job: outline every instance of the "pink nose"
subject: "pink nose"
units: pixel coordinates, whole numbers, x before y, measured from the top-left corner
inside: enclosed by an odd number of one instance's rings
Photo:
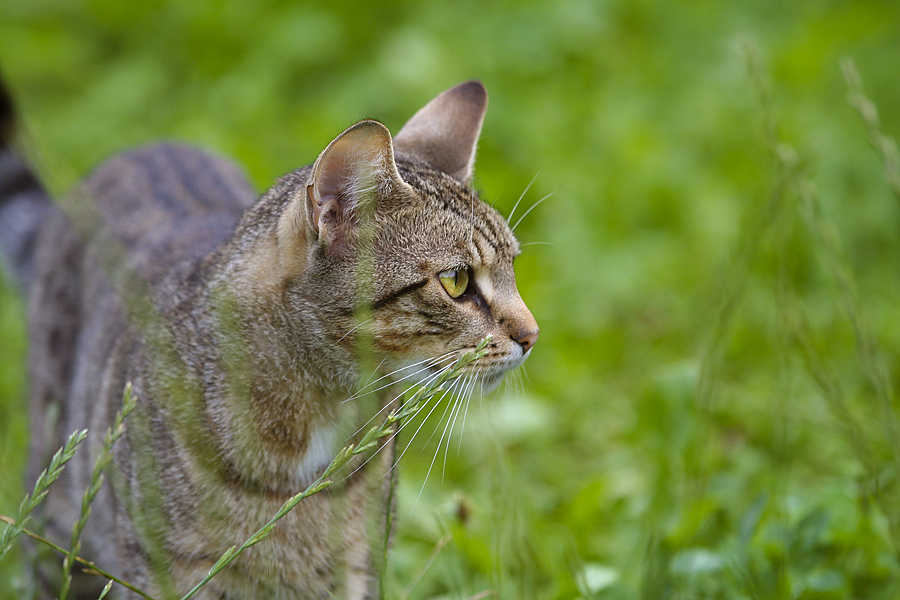
[[[537,340],[539,336],[539,330],[535,330],[522,336],[514,339],[522,346],[523,353],[527,352],[533,347]]]

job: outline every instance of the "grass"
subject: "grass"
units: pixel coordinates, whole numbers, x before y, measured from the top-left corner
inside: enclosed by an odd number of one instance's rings
[[[900,590],[897,415],[900,298],[896,137],[900,129],[895,66],[900,58],[899,6],[885,1],[684,3],[577,0],[485,3],[400,2],[387,7],[348,1],[329,8],[274,0],[257,4],[52,2],[0,3],[0,63],[24,110],[34,156],[54,191],[61,192],[105,157],[123,148],[164,136],[185,139],[238,158],[261,190],[277,175],[312,160],[330,139],[358,117],[376,116],[394,130],[435,92],[477,76],[492,94],[477,161],[476,183],[506,215],[534,177],[513,219],[550,193],[516,228],[526,250],[517,261],[518,285],[543,330],[524,377],[471,409],[464,436],[453,436],[446,467],[426,477],[440,431],[428,447],[418,437],[401,464],[396,539],[387,561],[386,596],[410,598],[895,598]],[[23,307],[7,287],[0,299],[0,415],[0,512],[11,515],[24,494]],[[0,565],[1,597],[15,597],[19,564],[11,554]],[[748,68],[747,37],[758,49]]]
[[[206,576],[181,597],[187,600],[195,595],[245,551],[266,539],[276,527],[278,522],[304,500],[333,486],[335,476],[348,467],[354,457],[377,452],[384,438],[392,438],[435,397],[446,397],[458,380],[462,382],[464,369],[486,355],[490,337],[487,337],[471,351],[463,353],[454,361],[439,370],[436,375],[428,378],[397,406],[385,414],[382,420],[369,428],[356,444],[350,444],[342,448],[320,476],[305,489],[288,499],[275,515],[239,546],[232,546],[213,564]],[[26,529],[31,514],[46,496],[48,488],[59,476],[66,463],[74,457],[79,445],[86,437],[87,431],[74,432],[64,446],[55,453],[48,468],[42,472],[36,481],[34,491],[23,498],[15,518],[0,516],[7,525],[0,537],[0,561],[4,558],[12,547],[16,537],[25,534],[42,544],[65,555],[62,565],[63,581],[59,595],[60,600],[66,599],[72,580],[72,569],[76,562],[109,581],[101,592],[100,598],[104,597],[114,584],[118,584],[149,600],[153,597],[129,582],[106,572],[96,564],[85,560],[77,555],[81,547],[80,539],[92,510],[92,503],[104,482],[104,471],[111,463],[113,446],[125,431],[125,419],[135,406],[130,383],[125,388],[122,409],[117,412],[114,423],[106,432],[100,452],[94,463],[90,485],[84,492],[80,515],[74,526],[69,549],[64,549],[43,537]],[[385,527],[391,529],[390,521]]]
[[[36,481],[32,492],[28,494],[21,500],[15,519],[5,528],[0,536],[0,559],[4,558],[12,547],[15,538],[23,533],[32,513],[45,497],[49,487],[60,475],[64,466],[74,455],[80,443],[85,439],[87,432],[84,430],[71,433],[64,446],[54,453],[49,466],[41,472]]]

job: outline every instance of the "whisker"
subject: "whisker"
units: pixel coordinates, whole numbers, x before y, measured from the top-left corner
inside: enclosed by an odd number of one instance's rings
[[[445,475],[447,455],[451,441],[452,432],[462,404],[462,399],[474,377],[474,373],[467,373],[463,379],[459,387],[459,392],[455,395],[453,405],[449,405],[450,411],[447,421],[440,438],[431,464],[423,482],[423,490],[437,457],[440,452],[440,447],[446,437],[445,455],[442,468],[442,476],[441,481],[443,485]],[[448,414],[446,408],[444,414]],[[436,434],[437,428],[434,429]]]
[[[449,370],[453,368],[453,364],[452,363],[440,369],[436,372],[418,383],[415,383],[402,392],[406,393],[415,387],[420,386],[424,387],[428,385],[433,381],[437,379]],[[402,404],[400,408],[404,408],[415,399],[411,396],[407,401]]]
[[[372,384],[376,383],[381,380],[402,371],[425,363],[429,363],[428,366],[432,366],[452,355],[455,353],[461,353],[461,350],[452,350],[436,357],[427,358],[403,367],[401,367],[376,379]]]
[[[532,241],[534,242],[519,243],[520,248],[523,247],[534,245],[556,245],[552,242],[536,241]]]
[[[453,431],[456,422],[462,407],[463,401],[461,398],[457,397],[453,405],[453,410],[451,413],[452,423],[449,423],[450,428],[445,447],[445,452],[442,467],[441,485],[443,485],[445,479],[447,459]],[[440,448],[440,443],[436,451],[439,452]]]
[[[453,430],[456,422],[468,396],[470,396],[471,391],[478,379],[476,373],[470,373],[454,406],[455,416],[451,413],[453,421],[450,427],[450,433],[447,438],[447,443],[445,447],[445,453],[442,470],[442,485],[445,477],[447,459]]]
[[[418,495],[414,503],[412,508],[414,509],[423,492],[426,485],[431,472],[436,461],[437,455],[439,454],[440,446],[442,443],[448,427],[450,423],[449,417],[440,438],[438,444],[435,454],[431,462],[428,470],[424,479],[422,486]]]
[[[512,392],[517,391],[518,386],[519,368],[509,371],[505,376],[503,382],[503,386],[505,390]]]
[[[443,422],[444,418],[447,414],[448,411],[452,405],[448,404],[445,408],[444,412],[439,419],[438,426]],[[423,451],[433,438],[437,431],[437,426],[433,431],[430,437],[426,441],[423,445]],[[456,394],[454,391],[454,398]]]
[[[474,377],[472,384],[467,392],[466,397],[469,400],[473,394],[475,386],[480,384],[482,389],[483,394],[483,378],[477,372]]]
[[[396,460],[392,466],[388,471],[388,474],[396,466],[411,446],[415,438],[421,429],[428,420],[433,412],[450,391],[447,389],[436,402],[434,406],[424,418],[414,433],[407,445]],[[411,420],[401,427],[401,429],[411,422]]]
[[[525,365],[521,365],[520,367],[516,369],[517,379],[520,386],[520,392],[524,391],[526,385],[532,388],[534,387],[526,370]]]
[[[507,223],[510,222],[517,208],[524,197],[530,189],[538,177],[542,173],[539,171],[532,179],[526,187],[515,204],[513,208],[507,218]]]
[[[386,447],[411,421],[408,420],[400,426],[397,430],[392,433],[382,445],[381,448]],[[345,480],[361,469],[379,453],[376,451],[345,477]],[[381,478],[386,477],[396,467],[399,462],[399,457],[389,468]],[[431,401],[428,398],[422,406],[423,408]]]
[[[398,382],[414,376],[437,364],[451,355],[460,352],[459,350],[453,350],[440,356],[421,360],[415,363],[397,369],[380,377],[374,381],[368,384],[340,403],[342,404],[358,398],[364,395],[374,393]],[[400,372],[423,364],[428,363],[422,368],[402,377],[396,382],[391,382],[374,390],[369,391],[365,391],[366,387],[373,385],[386,378]]]
[[[513,233],[517,227],[522,221],[530,212],[544,201],[554,195],[554,192],[551,192],[540,199],[531,206],[518,220],[515,225],[510,228]]]
[[[446,396],[452,393],[452,384],[446,388],[436,402],[434,407],[426,416],[421,423],[419,429],[426,422],[432,413]],[[406,420],[401,426],[400,431],[412,422],[412,418]],[[417,412],[415,413],[421,412],[430,400],[430,397]],[[438,375],[446,371],[448,369],[444,369]],[[411,438],[410,443],[413,442]],[[414,433],[413,440],[415,437]]]
[[[414,383],[401,392],[390,401],[385,403],[383,407],[376,412],[372,417],[350,436],[350,438],[360,433],[366,427],[377,417],[387,409],[396,400],[404,395],[418,385],[427,385],[446,371],[452,367],[452,363],[440,369],[435,373],[429,376],[421,382]],[[408,405],[413,399],[411,398],[401,404],[400,409]],[[422,369],[413,374],[414,375],[426,369]],[[383,386],[381,389],[388,386]]]
[[[364,389],[372,384],[372,380],[378,372],[381,367],[387,359],[389,357],[385,356],[373,370],[365,384],[360,388],[360,390]]]
[[[460,438],[458,447],[457,456],[458,456],[461,450],[462,440],[465,428],[466,420],[472,394],[471,391],[467,397],[466,396],[466,401],[460,433]],[[475,377],[477,382],[481,384],[481,392],[483,396],[483,379]],[[474,391],[474,385],[472,389]]]
[[[425,365],[425,366],[395,381],[391,381],[373,390],[364,392],[361,390],[341,402],[341,405],[364,396],[376,393],[395,384],[418,375],[418,374],[428,370],[433,365]],[[376,381],[381,381],[385,377],[381,377]]]
[[[443,386],[443,393],[438,397],[432,394],[415,411],[415,415],[427,408],[428,412],[422,420],[406,445],[382,477],[388,476],[399,463],[414,443],[417,436],[448,394],[454,394],[455,401],[447,405],[437,423],[445,422],[435,452],[423,482],[423,486],[412,507],[413,511],[420,499],[437,459],[442,444],[446,443],[442,468],[442,484],[446,473],[446,466],[453,432],[461,412],[466,415],[473,390],[480,380],[477,373],[468,372]],[[400,381],[413,377],[451,355],[462,351],[451,351],[437,357],[423,360],[403,368],[394,370],[391,375],[416,366],[425,365],[419,369],[402,377],[396,382],[390,383],[370,392],[364,390],[374,384],[368,384],[346,401],[360,396],[365,393],[373,393]],[[421,380],[411,385],[388,402],[360,428],[353,435],[358,434],[376,418],[405,394],[418,385],[428,385],[453,367],[453,361]],[[346,477],[357,472],[373,458],[380,454],[380,450],[388,445],[411,423],[413,419],[406,419],[387,439],[383,444]],[[415,399],[411,397],[400,404],[400,410]],[[437,426],[425,444],[425,448],[437,432]],[[382,380],[383,376],[376,379],[374,383]],[[463,417],[463,429],[466,421]],[[429,409],[428,403],[433,403]]]
[[[389,406],[397,399],[419,384],[414,384],[396,396],[380,410],[364,425],[357,430],[354,435],[360,433],[369,423]],[[382,448],[386,446],[411,422],[411,419],[407,419],[382,445]],[[452,364],[445,367],[422,382],[422,385],[427,385],[453,366]],[[377,450],[355,469],[344,478],[345,479],[358,471],[363,467],[378,454]],[[398,458],[382,477],[387,476],[399,462],[400,458]],[[405,407],[414,400],[413,398],[409,398],[398,408],[401,409]],[[431,398],[427,398],[418,412],[421,411],[430,402]],[[449,391],[445,391],[435,404],[435,408]],[[426,421],[431,412],[429,412],[422,424]],[[415,435],[414,433],[413,440]]]
[[[454,354],[461,354],[463,350],[451,350],[439,356],[425,359],[397,369],[380,377],[370,384],[368,385],[372,385],[385,378],[391,376],[404,370],[409,369],[427,363],[425,368],[429,368],[441,362]],[[424,369],[421,369],[409,375],[404,376],[399,380],[407,379],[413,375],[420,373]]]
[[[368,323],[374,319],[374,317],[371,317],[363,321],[353,327],[338,340],[338,343],[342,341],[349,335],[354,331],[360,327]]]

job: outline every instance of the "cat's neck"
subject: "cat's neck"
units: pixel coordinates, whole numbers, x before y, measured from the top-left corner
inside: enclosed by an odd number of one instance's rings
[[[334,344],[334,333],[321,313],[323,304],[315,288],[304,294],[305,281],[313,281],[319,274],[303,272],[292,278],[279,263],[275,221],[270,214],[271,223],[260,233],[258,221],[252,225],[258,229],[253,237],[237,235],[240,244],[228,246],[214,258],[206,293],[198,299],[191,316],[197,331],[201,331],[200,346],[190,351],[207,355],[208,364],[198,373],[212,439],[231,476],[271,491],[294,493],[315,479],[359,425],[359,403],[347,402],[358,379],[358,362],[351,344]],[[276,197],[264,197],[254,210],[264,213],[279,210]]]

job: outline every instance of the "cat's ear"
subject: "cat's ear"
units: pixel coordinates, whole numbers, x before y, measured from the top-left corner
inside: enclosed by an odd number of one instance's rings
[[[438,95],[412,117],[395,137],[394,144],[397,151],[414,156],[469,186],[472,181],[475,154],[477,143],[487,107],[488,96],[485,87],[478,81],[470,81],[458,85]]]
[[[309,222],[315,233],[337,256],[348,249],[348,242],[361,222],[367,219],[376,208],[378,198],[384,198],[408,186],[399,175],[394,159],[392,140],[389,130],[377,120],[363,120],[352,126],[332,141],[319,157],[313,167],[311,178],[306,190],[306,205]]]

